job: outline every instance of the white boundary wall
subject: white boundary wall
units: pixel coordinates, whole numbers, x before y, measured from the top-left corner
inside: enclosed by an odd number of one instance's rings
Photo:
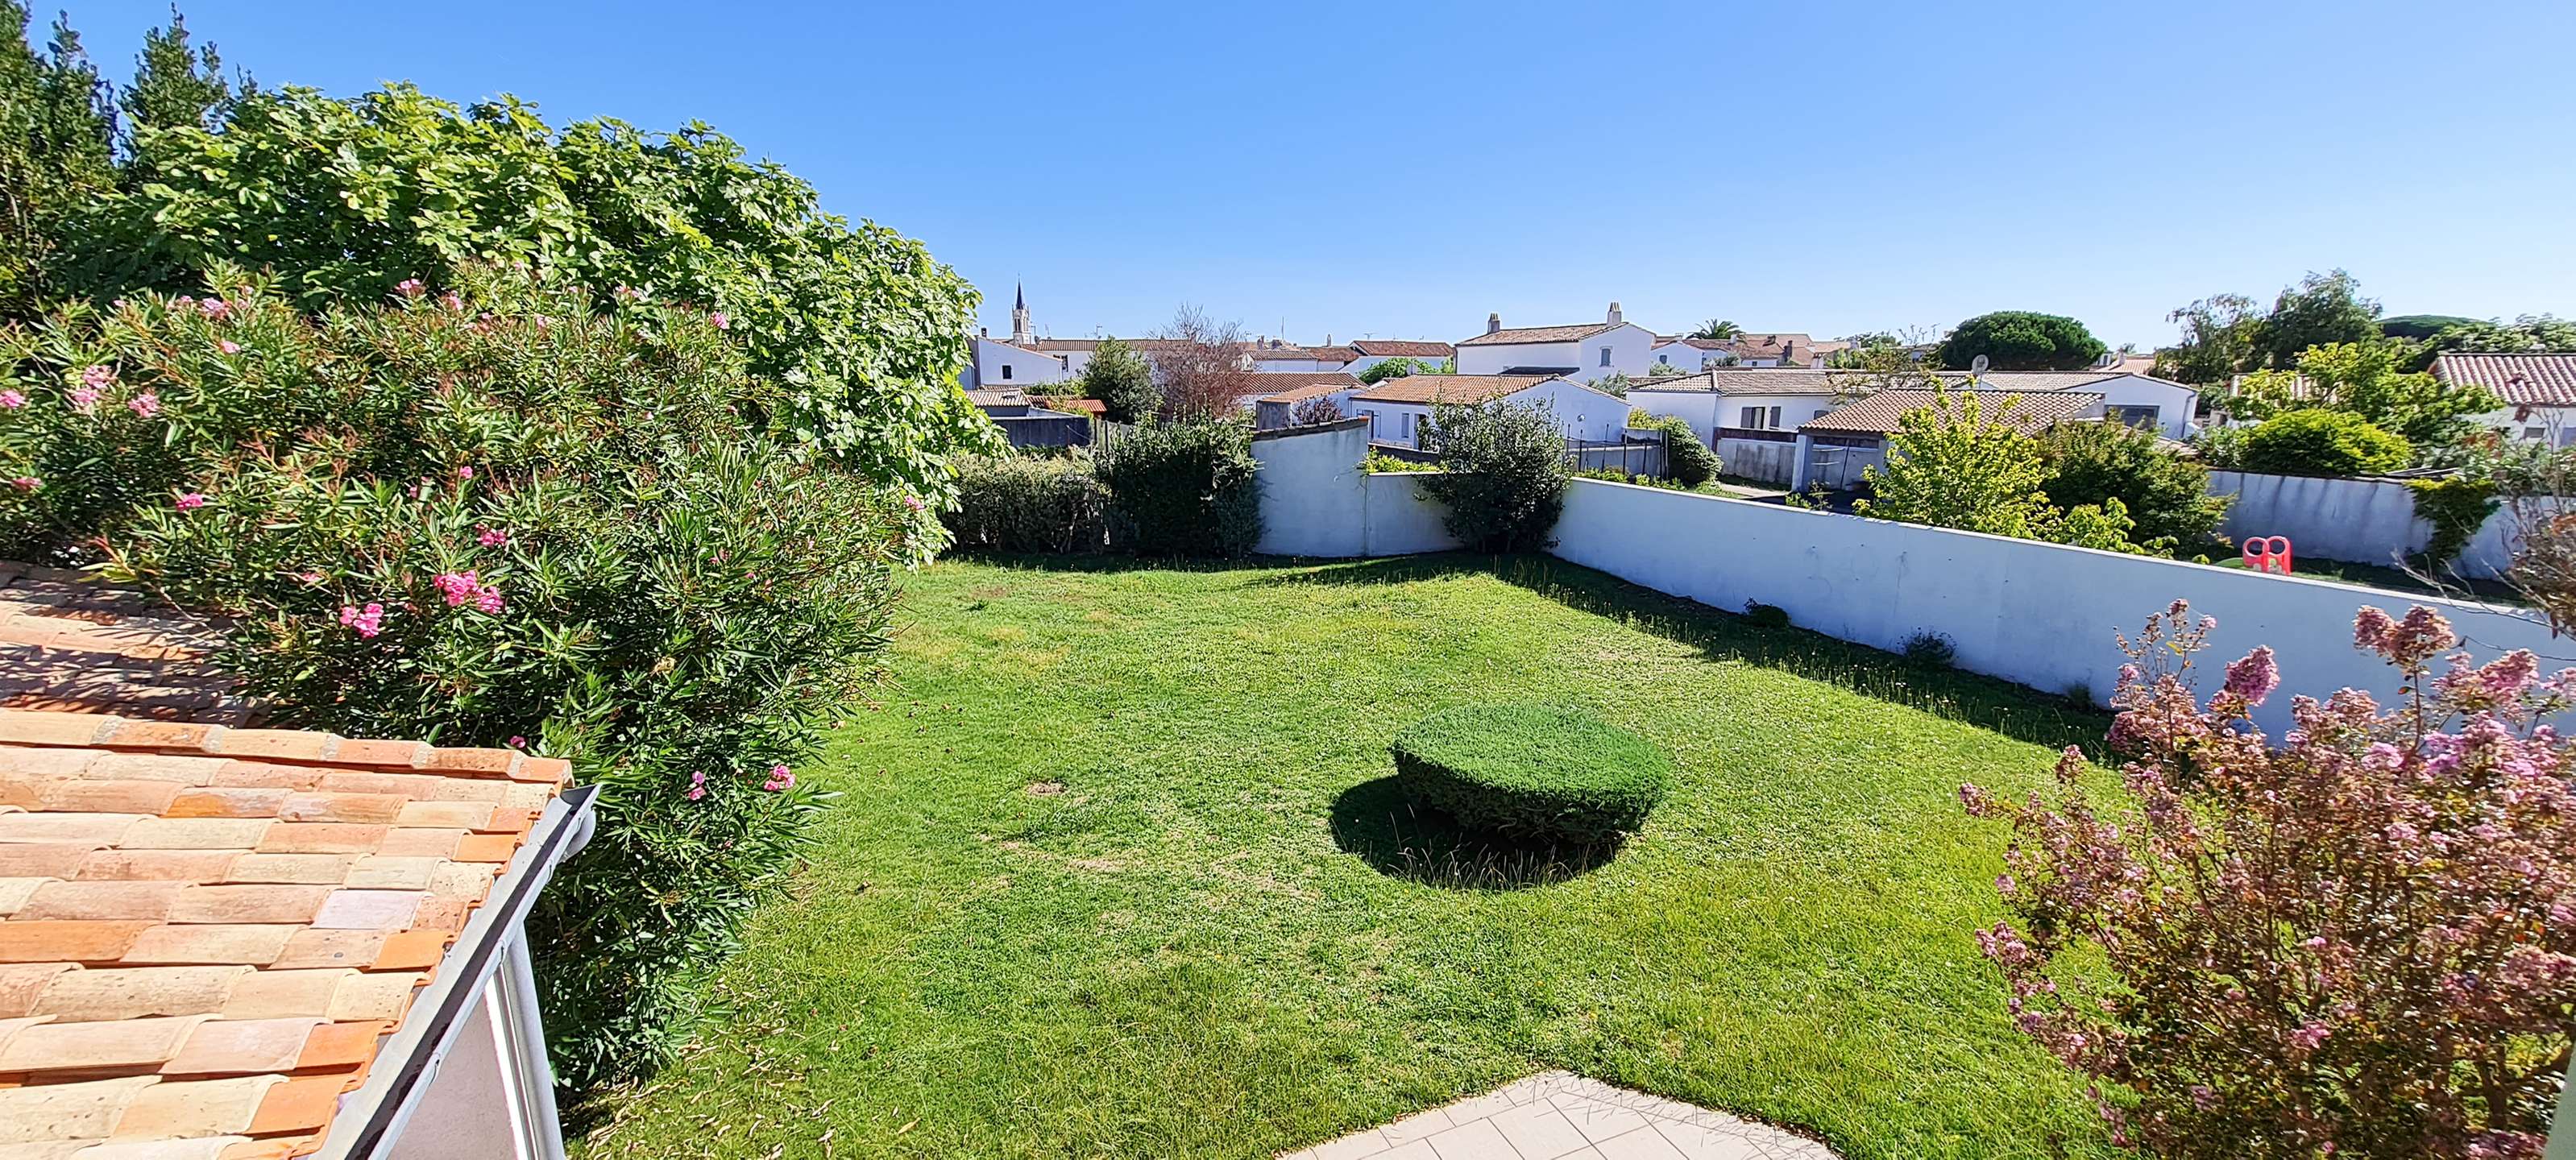
[[[2291,539],[2294,557],[2391,566],[2405,556],[2422,551],[2429,544],[2433,526],[2415,515],[2411,489],[2393,480],[2303,477],[2224,471],[2209,472],[2208,494],[2236,496],[2221,527],[2222,534],[2239,541],[2256,536],[2282,536]],[[2444,571],[2475,579],[2495,578],[2511,563],[2513,514],[2501,505]]]
[[[2544,625],[2520,615],[2456,601],[1650,488],[1578,478],[1570,484],[1555,555],[1661,591],[1733,611],[1751,601],[1780,606],[1798,626],[1892,652],[1917,631],[1945,632],[1956,643],[1959,666],[2050,692],[2080,686],[2107,698],[2124,662],[2113,639],[2180,597],[2217,619],[2201,689],[2214,689],[2220,667],[2258,645],[2271,645],[2279,656],[2284,688],[2257,713],[2257,722],[2276,737],[2286,729],[2291,693],[2322,696],[2349,685],[2385,699],[2395,693],[2394,670],[2351,647],[2351,619],[2365,603],[2401,616],[2414,604],[2431,605],[2448,617],[2481,661],[2514,648],[2531,648],[2550,669],[2576,662],[2576,643],[2554,640]]]
[[[1255,433],[1251,450],[1257,462],[1264,532],[1255,550],[1267,554],[1340,558],[1397,555],[1453,549],[1460,544],[1441,527],[1443,507],[1422,497],[1419,473],[1370,474],[1360,467],[1369,451],[1368,420],[1356,418],[1325,425]]]

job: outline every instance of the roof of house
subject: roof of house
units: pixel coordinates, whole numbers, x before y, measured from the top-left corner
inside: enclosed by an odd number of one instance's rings
[[[1672,380],[1660,380],[1645,389],[1661,391],[1714,391],[1721,394],[1781,395],[1862,393],[1874,389],[1875,375],[1857,370],[1794,367],[1772,368],[1720,367]],[[1964,384],[1973,378],[1981,385],[2007,391],[2054,391],[2075,390],[2126,377],[2149,378],[2116,370],[2067,371],[1995,371],[1979,376],[1953,371],[1936,372],[1945,382]],[[2193,390],[2186,385],[2166,383],[2179,389]]]
[[[2437,357],[2433,370],[2438,379],[2451,384],[2484,386],[2514,406],[2576,406],[2576,353],[2443,353]]]
[[[2025,431],[2038,431],[2060,421],[2077,418],[2100,406],[2104,397],[2098,393],[2061,390],[2016,391],[2012,390],[1943,391],[1900,389],[1883,391],[1836,409],[1798,427],[1803,432],[1834,434],[1890,434],[1899,430],[1901,416],[1931,406],[1941,397],[1973,396],[1978,398],[1982,414],[1989,419],[1999,419]]]
[[[1359,380],[1347,372],[1263,372],[1259,380],[1263,387],[1278,383],[1283,389],[1261,396],[1258,401],[1272,403],[1295,403],[1359,386]]]
[[[966,390],[966,394],[970,402],[980,408],[1027,405],[1028,401],[1023,391],[1016,387]]]
[[[1597,323],[1494,330],[1461,340],[1454,345],[1461,347],[1487,345],[1561,343],[1576,341],[1626,325],[1625,322],[1604,322]]]
[[[1105,402],[1096,399],[1068,396],[1032,396],[1032,404],[1054,411],[1095,415],[1105,415]]]
[[[1691,336],[1659,336],[1655,345],[1659,347],[1678,343],[1702,350],[1724,350],[1731,349],[1731,343],[1725,340],[1710,339]]]
[[[1790,357],[1801,351],[1812,351],[1814,344],[1809,335],[1802,333],[1783,333],[1757,334],[1744,333],[1729,342],[1728,348],[1743,358],[1782,358],[1785,352]]]
[[[1434,402],[1472,404],[1508,396],[1552,380],[1549,375],[1485,375],[1418,374],[1384,380],[1353,396],[1353,401],[1424,404]]]
[[[0,708],[110,711],[133,717],[239,724],[247,718],[247,703],[234,693],[234,682],[206,660],[222,638],[209,622],[176,616],[139,591],[110,588],[92,582],[82,573],[0,561]]]
[[[1454,356],[1455,350],[1452,344],[1441,342],[1398,340],[1370,340],[1353,341],[1347,345],[1361,355],[1376,357],[1447,358]]]
[[[314,1152],[332,1133],[362,1130],[397,1088],[390,1045],[423,1043],[435,1028],[422,989],[472,983],[462,931],[518,870],[519,852],[569,778],[568,762],[497,748],[440,748],[416,741],[349,740],[329,733],[238,727],[253,711],[202,659],[220,639],[216,626],[74,573],[0,561],[0,663],[8,708],[0,708],[0,1157],[268,1160]]]
[[[1255,349],[1251,357],[1257,362],[1266,361],[1312,360],[1345,363],[1356,360],[1359,356],[1357,351],[1347,346],[1317,347],[1298,347],[1282,346]]]

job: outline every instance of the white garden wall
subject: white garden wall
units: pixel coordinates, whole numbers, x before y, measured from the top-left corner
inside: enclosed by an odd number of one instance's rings
[[[1338,558],[1400,555],[1452,549],[1460,545],[1441,528],[1442,507],[1421,497],[1419,473],[1370,474],[1361,468],[1369,449],[1367,419],[1355,418],[1330,424],[1255,433],[1251,449],[1259,467],[1263,534],[1255,549],[1265,554]]]
[[[2258,722],[2276,735],[2288,725],[2289,693],[2323,695],[2347,686],[2393,695],[2392,671],[2351,646],[2351,619],[2364,603],[2401,615],[2419,602],[2442,610],[2481,658],[2530,647],[2552,668],[2576,662],[2576,644],[2553,640],[2542,623],[2482,606],[2321,582],[1591,480],[1575,480],[1556,533],[1556,556],[1662,591],[1734,611],[1749,600],[1783,607],[1796,624],[1839,638],[1893,651],[1918,630],[1950,635],[1961,667],[2052,692],[2080,686],[2107,697],[2125,660],[2112,643],[2114,630],[2135,630],[2148,614],[2181,597],[2220,622],[2204,662],[2217,667],[2257,645],[2270,644],[2279,655],[2285,689],[2258,713]]]
[[[2223,471],[2209,472],[2208,493],[2235,496],[2221,533],[2238,541],[2257,536],[2284,536],[2292,541],[2293,557],[2390,566],[2428,546],[2433,528],[2414,514],[2413,494],[2402,481],[2306,477]],[[2483,579],[2499,575],[2511,563],[2513,514],[2500,506],[2447,570],[2468,578]]]

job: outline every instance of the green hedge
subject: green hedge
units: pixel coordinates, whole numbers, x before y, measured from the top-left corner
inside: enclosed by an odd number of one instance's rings
[[[1588,845],[1614,841],[1638,828],[1669,786],[1671,766],[1665,755],[1645,739],[1611,725],[1586,709],[1564,705],[1507,703],[1461,707],[1430,716],[1400,733],[1391,746],[1400,784],[1416,802],[1449,814],[1464,827],[1514,837]]]
[[[1148,420],[1111,442],[1096,458],[1095,470],[1109,497],[1113,538],[1142,556],[1239,557],[1250,553],[1259,539],[1261,528],[1255,474],[1258,465],[1250,453],[1250,430],[1240,422],[1210,421],[1163,422]]]
[[[1694,489],[1716,477],[1723,469],[1722,459],[1700,441],[1688,422],[1678,417],[1653,415],[1639,410],[1632,412],[1627,425],[1632,428],[1657,430],[1666,436],[1667,469],[1671,479],[1685,489]]]
[[[2257,425],[2246,435],[2241,460],[2243,470],[2263,473],[2334,477],[2346,477],[2387,472],[2406,466],[2412,450],[2406,438],[2385,430],[2350,412],[2304,409],[2281,413]]]
[[[1046,458],[1019,455],[962,457],[955,462],[959,506],[941,516],[957,547],[1033,553],[1078,553],[1098,551],[1105,547],[1107,490],[1095,476],[1088,455]]]

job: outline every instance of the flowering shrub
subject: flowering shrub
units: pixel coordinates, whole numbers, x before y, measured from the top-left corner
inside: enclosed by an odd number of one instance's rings
[[[2185,678],[2213,623],[2178,601],[2129,642],[2111,738],[2135,816],[2094,806],[2081,752],[2069,748],[2057,768],[2061,801],[2011,803],[1963,786],[1970,813],[2010,821],[2014,835],[1998,887],[2019,922],[1979,933],[1982,951],[2003,972],[2016,1025],[2071,1067],[2128,1092],[2095,1096],[2116,1140],[2171,1157],[2537,1157],[2568,1058],[2576,1008],[2576,809],[2567,742],[2540,718],[2576,702],[2576,668],[2542,680],[2527,650],[2475,667],[2456,654],[2437,677],[2431,661],[2458,642],[2441,616],[2420,606],[2402,620],[2363,608],[2355,641],[2405,674],[2400,702],[2386,709],[2354,689],[2293,702],[2294,729],[2276,746],[2247,720],[2280,681],[2270,649],[2257,649],[2227,668],[2223,686],[2202,706]]]
[[[793,776],[830,718],[855,700],[884,641],[892,567],[921,546],[906,534],[912,504],[848,470],[789,454],[762,427],[764,391],[712,318],[635,303],[603,317],[526,280],[498,278],[444,293],[409,286],[389,308],[303,319],[255,286],[225,294],[221,312],[184,299],[135,300],[109,315],[69,312],[33,334],[11,334],[12,386],[30,401],[0,413],[0,473],[41,475],[44,487],[0,495],[0,526],[20,545],[137,580],[233,625],[222,660],[284,723],[357,735],[514,746],[573,760],[577,781],[602,788],[593,843],[559,872],[530,921],[558,1076],[587,1084],[659,1057],[689,1031],[697,980],[724,955],[757,892],[786,868],[823,796]],[[123,403],[149,389],[162,405],[150,418]]]

